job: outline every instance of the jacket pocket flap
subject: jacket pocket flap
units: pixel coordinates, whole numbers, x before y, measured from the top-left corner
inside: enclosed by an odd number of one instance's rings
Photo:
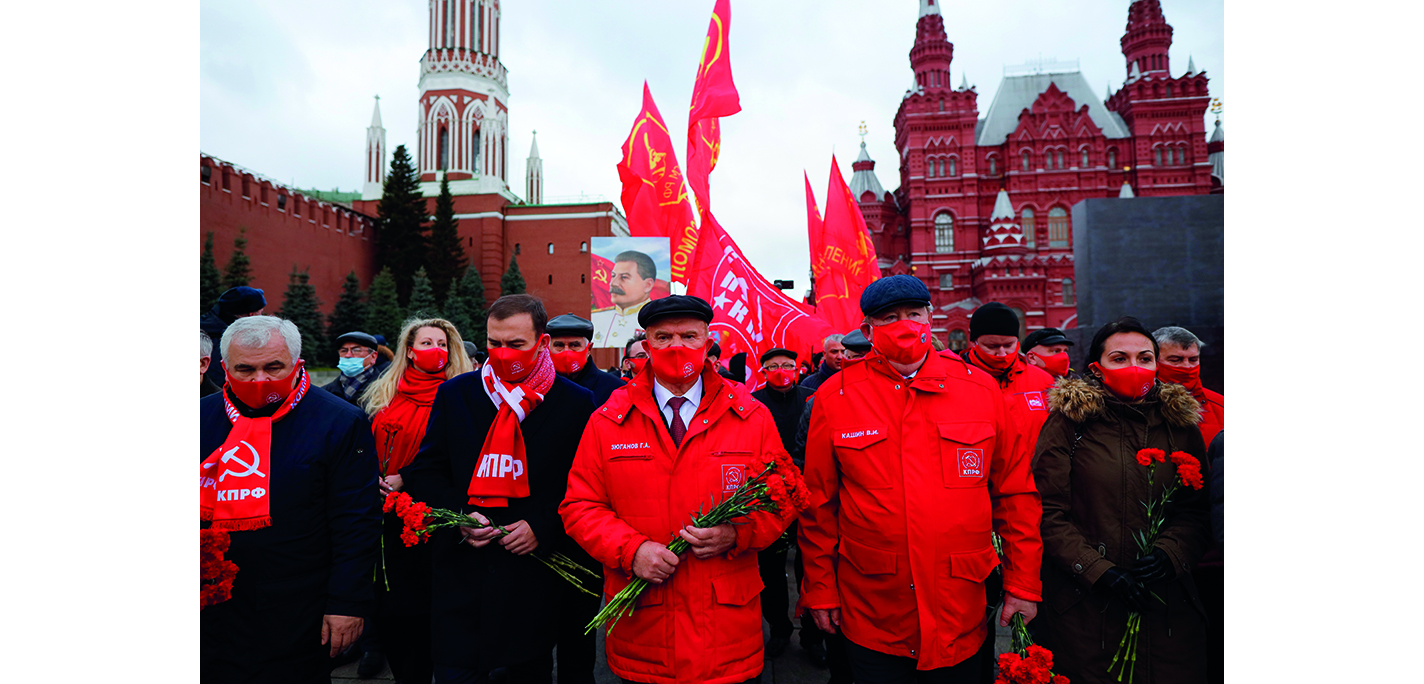
[[[950,554],[951,564],[951,575],[959,578],[977,582],[983,581],[999,563],[999,559],[993,548],[989,547],[978,551],[954,554]]]
[[[634,453],[624,451],[620,452],[616,452],[609,456],[608,461],[637,460],[650,460],[654,457],[652,453]]]
[[[752,452],[748,450],[722,450],[712,452],[711,456],[715,458],[742,458],[744,459],[752,457]]]
[[[716,602],[720,604],[742,606],[758,598],[763,588],[763,584],[758,573],[747,570],[713,578],[712,583]]]
[[[887,431],[884,426],[867,426],[852,428],[835,428],[832,437],[834,446],[855,449],[863,449],[871,445],[882,441],[888,437]]]
[[[940,437],[965,444],[974,444],[994,437],[994,428],[990,423],[982,422],[969,422],[965,423],[938,423]]]
[[[864,545],[842,536],[840,543],[840,553],[863,575],[892,574],[896,573],[896,554]]]

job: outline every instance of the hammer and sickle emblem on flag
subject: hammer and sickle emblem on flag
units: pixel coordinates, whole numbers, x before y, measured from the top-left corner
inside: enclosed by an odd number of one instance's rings
[[[222,482],[229,474],[237,478],[243,478],[255,474],[261,477],[267,476],[258,470],[260,463],[260,456],[250,444],[245,441],[240,441],[239,446],[235,446],[223,454],[220,460],[225,464],[232,460],[248,470],[241,472],[236,472],[232,470],[225,470],[220,476],[218,481]],[[250,464],[240,459],[236,454],[242,445],[246,445],[252,454],[253,460]]]

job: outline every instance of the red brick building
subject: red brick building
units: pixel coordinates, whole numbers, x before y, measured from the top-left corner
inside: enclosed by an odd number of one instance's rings
[[[479,269],[490,301],[499,296],[499,280],[515,256],[530,293],[542,298],[551,316],[571,312],[587,316],[590,309],[588,244],[592,236],[628,235],[626,219],[611,201],[543,204],[543,172],[536,141],[529,155],[524,199],[509,189],[507,75],[500,60],[500,4],[495,0],[434,0],[430,2],[429,47],[421,61],[419,107],[422,114],[412,152],[429,212],[433,213],[441,175],[449,177],[460,235],[470,262]],[[309,269],[324,311],[330,312],[340,294],[343,279],[353,268],[366,288],[375,274],[375,218],[390,154],[377,100],[366,142],[364,183],[358,199],[327,201],[277,183],[229,163],[202,154],[201,233],[215,232],[215,256],[220,266],[228,261],[237,232],[244,227],[254,275],[251,285],[265,289],[272,310],[278,308],[292,268]],[[597,360],[607,367],[612,358]]]
[[[1127,79],[1123,87],[1103,100],[1095,95],[1075,63],[1039,64],[1007,70],[987,113],[980,119],[976,90],[965,82],[953,88],[949,77],[954,45],[948,40],[937,0],[921,0],[916,39],[909,56],[915,78],[894,119],[901,185],[893,192],[884,191],[874,173],[875,163],[862,148],[851,182],[886,273],[910,273],[927,282],[933,297],[933,329],[957,349],[967,344],[968,316],[984,301],[1000,301],[1018,311],[1025,332],[1043,327],[1073,327],[1076,319],[1071,206],[1086,198],[1207,194],[1221,191],[1223,137],[1219,122],[1209,147],[1203,120],[1209,101],[1206,75],[1189,62],[1183,75],[1172,77],[1167,59],[1172,33],[1157,0],[1134,0],[1121,43]]]

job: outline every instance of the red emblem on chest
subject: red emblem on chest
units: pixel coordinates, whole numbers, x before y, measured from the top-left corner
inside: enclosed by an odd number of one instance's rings
[[[1048,410],[1041,392],[1029,392],[1024,394],[1025,399],[1028,405],[1031,410]]]
[[[722,479],[724,491],[728,493],[736,491],[746,480],[746,467],[742,465],[722,464]]]
[[[984,460],[982,449],[974,449],[960,448],[958,451],[958,458],[960,473],[960,477],[981,477],[983,474]]]

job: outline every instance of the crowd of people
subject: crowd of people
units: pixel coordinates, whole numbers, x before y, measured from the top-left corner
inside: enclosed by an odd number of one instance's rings
[[[760,681],[766,660],[783,657],[798,627],[801,650],[833,683],[993,682],[994,630],[1019,616],[1037,642],[1053,651],[1055,673],[1074,682],[1127,681],[1113,661],[1133,614],[1141,624],[1128,674],[1136,683],[1220,682],[1222,666],[1222,398],[1199,381],[1201,340],[1181,327],[1149,330],[1129,316],[1107,324],[1092,337],[1082,369],[1069,368],[1070,337],[1050,327],[1023,336],[1014,310],[991,301],[973,312],[968,347],[956,354],[931,334],[930,292],[917,277],[891,275],[864,289],[861,328],[825,338],[815,360],[782,348],[723,361],[709,330],[713,309],[697,297],[673,295],[643,303],[618,365],[606,372],[593,363],[594,324],[570,312],[550,319],[540,299],[529,295],[505,295],[490,305],[483,352],[443,319],[408,320],[392,344],[362,331],[339,336],[336,380],[314,387],[295,324],[265,314],[262,291],[244,287],[225,292],[202,322],[200,486],[202,525],[231,531],[227,557],[239,566],[229,599],[202,609],[201,668],[204,682],[326,682],[338,657],[360,658],[360,675],[371,677],[387,664],[406,684],[496,682],[594,682],[596,636],[586,628],[604,602],[638,577],[651,586],[605,636],[607,666],[624,682],[734,684]],[[762,511],[707,529],[689,524],[690,516],[735,489],[752,467],[783,454],[804,472],[808,509]],[[1143,468],[1141,453],[1155,449],[1196,458],[1208,484],[1174,490],[1149,551],[1133,541],[1150,524],[1145,507],[1178,477],[1171,467]],[[469,516],[470,526],[437,530],[426,543],[405,546],[400,518],[381,504],[395,492]],[[603,578],[580,587],[520,555],[559,553]],[[667,548],[677,538],[691,547],[680,556]],[[791,556],[796,599],[787,590]]]

